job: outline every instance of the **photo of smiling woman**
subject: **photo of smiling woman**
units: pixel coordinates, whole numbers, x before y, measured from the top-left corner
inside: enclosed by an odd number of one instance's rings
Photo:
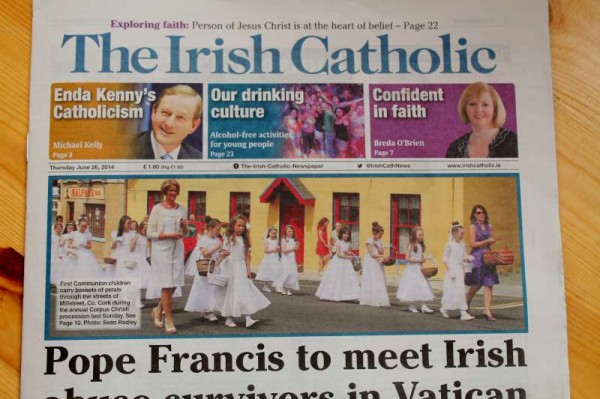
[[[164,328],[166,333],[175,334],[177,330],[174,324],[172,313],[172,300],[175,289],[184,285],[184,259],[183,236],[187,234],[188,228],[184,208],[175,201],[180,192],[180,185],[176,180],[170,179],[164,181],[161,185],[161,192],[163,196],[163,201],[153,207],[149,217],[147,235],[151,242],[151,258],[152,272],[150,276],[150,282],[152,286],[161,288],[161,296],[157,307],[151,310],[154,325],[158,328]],[[163,312],[165,319],[163,323]]]
[[[458,104],[458,112],[463,122],[470,124],[472,130],[452,142],[447,149],[446,158],[514,158],[518,157],[517,134],[503,127],[506,120],[506,112],[503,102],[495,88],[482,82],[477,82],[470,85],[463,91]]]

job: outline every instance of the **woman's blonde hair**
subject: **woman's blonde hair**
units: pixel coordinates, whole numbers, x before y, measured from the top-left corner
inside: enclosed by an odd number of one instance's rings
[[[506,111],[503,102],[495,88],[483,82],[477,82],[468,86],[462,93],[458,103],[458,112],[461,119],[464,123],[469,123],[469,119],[466,110],[467,104],[473,97],[478,98],[483,94],[487,92],[491,95],[494,107],[494,117],[493,119],[494,127],[502,127],[506,120]]]
[[[161,187],[161,194],[166,195],[168,188],[172,186],[176,188],[179,195],[180,191],[180,185],[177,180],[171,179],[169,179],[162,182]]]

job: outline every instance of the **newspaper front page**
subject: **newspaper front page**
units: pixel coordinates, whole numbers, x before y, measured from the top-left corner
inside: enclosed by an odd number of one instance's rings
[[[564,295],[558,214],[546,1],[301,1],[102,2],[55,0],[34,3],[25,302],[21,398],[72,399],[381,399],[569,398]]]

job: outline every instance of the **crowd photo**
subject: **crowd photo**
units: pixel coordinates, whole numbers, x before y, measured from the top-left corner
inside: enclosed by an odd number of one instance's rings
[[[288,133],[288,138],[285,149],[285,158],[365,158],[365,114],[362,85],[352,84],[299,84],[290,86],[290,90],[303,92],[304,103],[291,102],[285,103],[282,110],[282,130]]]

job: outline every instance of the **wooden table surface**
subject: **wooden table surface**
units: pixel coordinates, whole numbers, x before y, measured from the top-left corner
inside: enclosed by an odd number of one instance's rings
[[[600,390],[600,263],[591,261],[600,253],[600,167],[600,84],[600,0],[550,0],[550,25],[559,185],[561,230],[562,234],[568,318],[569,355],[572,398],[597,398]],[[12,247],[23,254],[24,244],[26,173],[25,151],[28,126],[28,109],[31,37],[31,1],[1,1],[0,26],[0,50],[2,55],[0,89],[0,149],[7,150],[0,158],[0,218],[0,247]],[[11,399],[18,397],[19,384],[21,299],[22,291],[21,286],[0,280],[0,339],[3,343],[0,349],[0,398]]]

